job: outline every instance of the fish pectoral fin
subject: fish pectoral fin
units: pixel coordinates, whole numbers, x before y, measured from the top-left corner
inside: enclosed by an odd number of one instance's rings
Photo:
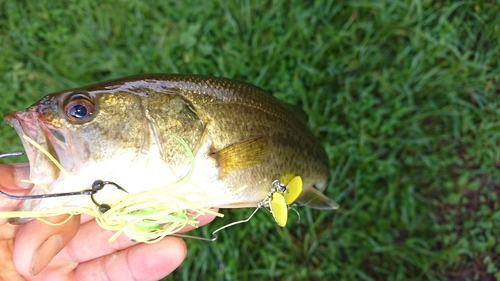
[[[300,204],[314,209],[325,210],[334,210],[338,208],[338,204],[336,203],[318,190],[313,187],[311,187],[304,190],[296,201],[296,202]]]
[[[220,168],[220,175],[221,179],[226,174],[232,171],[247,168],[263,162],[270,154],[270,145],[268,140],[264,138],[260,138],[252,140],[236,143],[226,147],[217,152],[213,153],[213,157],[217,160]]]

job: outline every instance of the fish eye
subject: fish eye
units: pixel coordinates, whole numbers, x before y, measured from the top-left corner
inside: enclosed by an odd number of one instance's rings
[[[94,112],[95,107],[93,103],[89,99],[85,97],[80,95],[70,100],[65,107],[65,114],[69,120],[78,123],[82,123],[88,121]]]

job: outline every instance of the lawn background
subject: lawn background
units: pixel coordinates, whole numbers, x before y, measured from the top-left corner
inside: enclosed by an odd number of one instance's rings
[[[500,90],[500,5],[494,1],[87,1],[0,1],[0,113],[25,108],[48,93],[128,75],[143,73],[194,73],[228,77],[252,83],[268,90],[280,99],[301,106],[310,116],[309,125],[328,151],[331,168],[331,182],[325,193],[341,205],[338,211],[314,211],[299,207],[300,223],[293,212],[286,228],[277,227],[269,213],[259,212],[249,223],[224,230],[215,243],[186,240],[189,252],[185,263],[165,280],[472,280],[500,280],[499,206],[500,130],[499,98]],[[3,121],[0,125],[0,151],[20,150],[21,145],[13,129]],[[248,216],[250,209],[225,211],[226,217],[198,230],[195,234],[207,236],[217,227]]]

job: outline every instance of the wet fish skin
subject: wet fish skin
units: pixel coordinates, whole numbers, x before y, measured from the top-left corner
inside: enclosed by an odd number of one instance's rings
[[[128,77],[49,95],[24,111],[7,113],[4,117],[20,134],[24,133],[41,143],[69,171],[69,176],[61,174],[55,166],[24,142],[32,168],[31,179],[41,181],[48,185],[51,192],[57,192],[86,189],[97,179],[116,181],[131,193],[165,184],[189,163],[184,150],[171,135],[184,139],[194,154],[196,166],[192,180],[215,198],[220,198],[216,206],[229,207],[245,207],[256,206],[270,190],[272,181],[290,173],[300,175],[304,183],[304,194],[313,192],[317,202],[311,207],[327,208],[335,203],[317,192],[313,187],[324,190],[328,176],[328,160],[325,150],[312,134],[303,119],[303,113],[294,111],[291,106],[280,101],[258,87],[228,79],[194,75],[172,75],[155,74]],[[80,99],[86,100],[93,105],[93,112],[80,121],[68,116],[68,105]],[[20,207],[27,210],[47,207],[50,203],[32,201]],[[71,199],[63,204],[86,205],[90,199]],[[304,196],[311,203],[311,194]],[[32,193],[44,192],[35,188]]]

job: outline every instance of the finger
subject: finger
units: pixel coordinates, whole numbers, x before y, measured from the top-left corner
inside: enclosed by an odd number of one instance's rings
[[[29,180],[30,170],[29,163],[16,163],[14,164],[0,164],[0,184],[7,188],[11,188],[16,190],[20,188],[24,189],[31,188],[32,184],[22,182],[22,180]]]
[[[5,198],[1,197],[3,198],[0,198],[0,212],[4,212],[11,211],[15,210],[21,203],[23,201],[19,200],[14,200]],[[10,217],[0,217],[0,225],[2,225],[6,224],[9,218]],[[3,192],[3,188],[0,184],[0,188]]]
[[[16,234],[18,227],[18,225],[6,224],[0,226],[0,240],[9,240],[14,238]]]
[[[154,281],[162,278],[170,273],[178,267],[186,257],[187,250],[184,241],[178,238],[172,237],[167,237],[154,244],[139,244],[133,247],[96,259],[83,263],[76,269],[75,273],[74,280],[137,280]]]
[[[20,189],[20,187],[29,188],[33,185],[22,183],[21,184],[20,179],[29,179],[29,163],[20,163],[18,164],[0,165],[0,189],[4,192],[14,195],[22,195],[26,194],[27,190]],[[21,204],[22,200],[16,200],[5,198],[0,196],[0,211],[10,211],[14,210]],[[8,218],[0,218],[0,225],[7,223]]]
[[[95,217],[87,214],[81,214],[81,218],[80,220],[81,224],[84,224],[90,221],[96,220],[95,219]]]
[[[120,235],[115,241],[109,243],[109,239],[117,232],[103,229],[94,221],[90,221],[81,225],[79,231],[62,252],[57,256],[57,260],[70,260],[77,263],[81,263],[125,249],[138,244],[138,243],[131,241],[130,238],[124,235]],[[197,218],[200,222],[199,226],[206,224],[214,219],[214,215],[207,215]],[[183,229],[182,232],[187,231],[187,229]]]
[[[14,241],[12,238],[14,237],[15,233],[16,226],[8,224],[0,226],[0,270],[1,268],[0,275],[0,280],[24,280],[17,272],[12,261],[12,249]]]
[[[14,263],[19,273],[26,276],[30,276],[35,275],[41,271],[53,258],[59,251],[61,251],[76,234],[80,225],[80,220],[79,216],[72,216],[69,220],[62,224],[56,226],[52,226],[38,220],[31,221],[20,227],[16,236],[16,242],[13,251]],[[51,223],[61,223],[67,219],[69,215],[61,215],[59,216],[44,218]]]

